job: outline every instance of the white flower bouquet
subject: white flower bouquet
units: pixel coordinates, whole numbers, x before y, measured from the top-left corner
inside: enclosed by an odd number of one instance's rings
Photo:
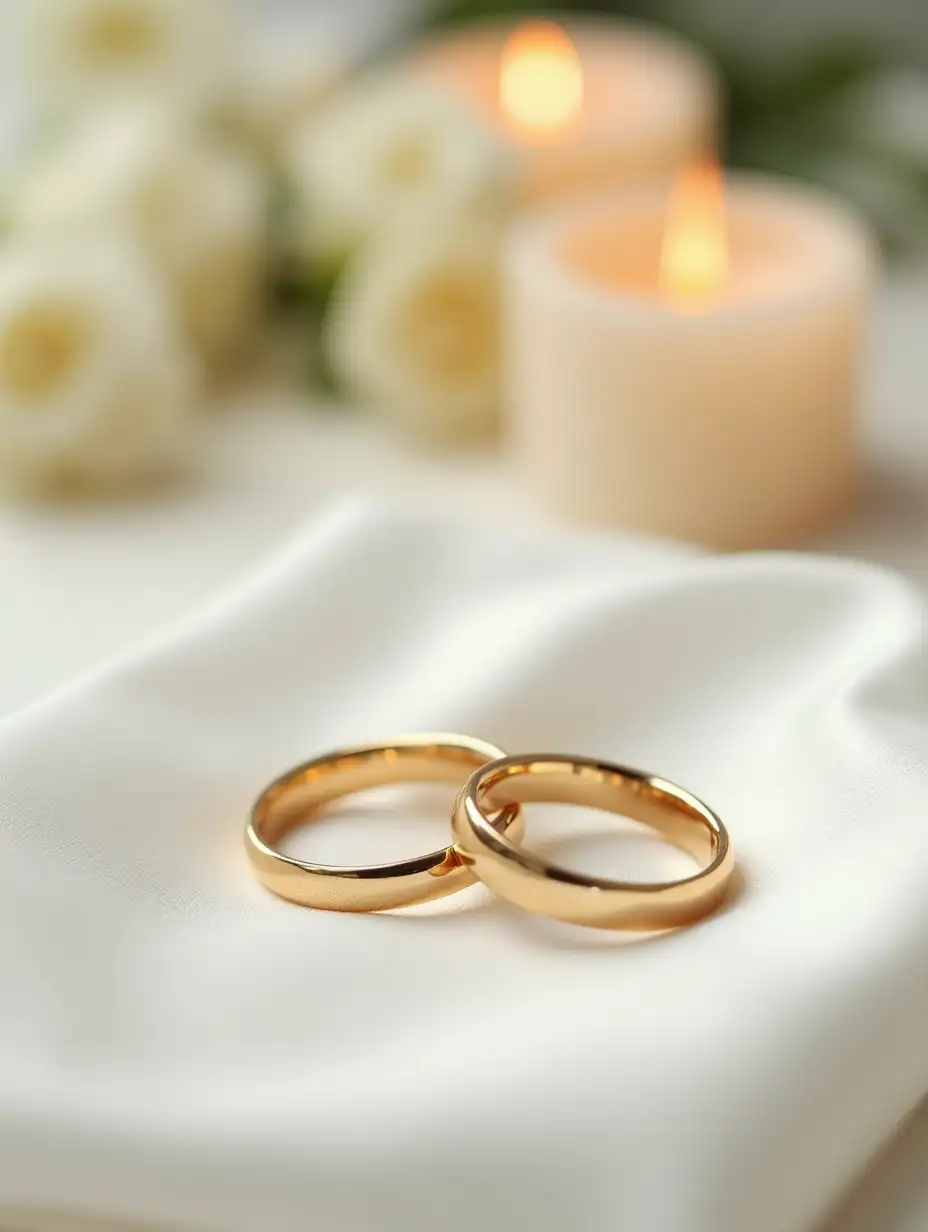
[[[498,261],[510,196],[510,159],[498,139],[462,103],[400,70],[370,72],[337,84],[332,58],[313,46],[254,38],[225,0],[18,0],[14,48],[33,136],[0,182],[0,487],[20,493],[126,484],[156,473],[182,451],[183,431],[220,375],[226,381],[274,330],[276,288],[300,287],[299,333],[320,374],[338,393],[407,434],[445,443],[485,433],[493,427],[498,401],[499,343]]]

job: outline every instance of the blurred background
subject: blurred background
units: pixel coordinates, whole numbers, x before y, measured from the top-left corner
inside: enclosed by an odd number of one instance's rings
[[[480,512],[506,523],[556,522],[557,514],[523,492],[505,445],[504,342],[498,317],[499,266],[515,220],[528,212],[513,190],[508,144],[459,107],[422,100],[410,59],[446,31],[497,19],[512,24],[543,15],[537,4],[460,0],[7,0],[2,13],[0,156],[0,637],[0,713],[13,709],[190,610],[274,547],[329,500],[352,493]],[[580,5],[564,0],[553,15],[568,26],[580,13],[637,22],[684,41],[716,74],[723,116],[718,142],[721,162],[825,187],[876,235],[886,270],[862,356],[859,408],[860,497],[844,519],[798,545],[859,556],[900,568],[920,585],[928,583],[928,421],[924,406],[928,310],[928,9],[906,0],[789,0],[754,6],[727,0],[642,0]]]
[[[323,0],[239,0],[242,10],[260,22],[300,32],[312,28],[353,58],[375,54],[427,29],[503,15],[528,16],[547,11],[562,15],[595,12],[640,20],[683,35],[708,52],[721,75],[727,100],[726,163],[801,174],[849,195],[874,217],[886,245],[895,252],[925,251],[928,224],[928,9],[912,0],[847,0],[839,5],[826,0],[784,0],[776,4],[745,4],[732,0],[574,0],[547,7],[520,0],[347,0],[340,5]]]

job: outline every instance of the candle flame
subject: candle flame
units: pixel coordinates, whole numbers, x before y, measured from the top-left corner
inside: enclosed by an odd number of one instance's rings
[[[577,49],[565,31],[552,21],[529,21],[514,30],[509,37],[502,55],[499,85],[500,102],[503,113],[518,127],[540,134],[547,134],[565,127],[579,114],[583,101],[583,73]]]
[[[683,310],[698,310],[706,305],[724,284],[728,269],[728,254],[725,221],[723,182],[720,168],[714,161],[702,160],[685,166],[678,174],[671,197],[660,262],[660,284],[662,293],[667,300]]]

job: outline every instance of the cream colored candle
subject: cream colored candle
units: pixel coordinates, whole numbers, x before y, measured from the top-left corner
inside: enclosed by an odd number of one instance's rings
[[[681,42],[630,23],[590,19],[562,27],[550,22],[529,22],[517,27],[494,23],[467,27],[464,31],[429,41],[415,52],[410,64],[459,93],[505,134],[520,155],[522,197],[528,201],[556,198],[585,188],[613,186],[665,173],[714,142],[719,110],[717,81],[710,66],[696,51]]]
[[[853,217],[824,197],[791,185],[758,179],[739,179],[726,188],[723,218],[719,186],[706,173],[689,178],[689,201],[656,186],[558,210],[519,224],[512,237],[506,275],[508,406],[514,451],[533,488],[554,511],[571,518],[735,549],[788,544],[830,519],[848,504],[854,485],[854,410],[860,350],[875,264],[873,246]]]

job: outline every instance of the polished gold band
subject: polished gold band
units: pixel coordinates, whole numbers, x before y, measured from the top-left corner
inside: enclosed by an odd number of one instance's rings
[[[538,755],[502,758],[473,772],[456,801],[452,824],[459,852],[478,878],[497,893],[529,911],[588,926],[629,929],[666,929],[690,923],[711,911],[723,898],[734,864],[727,831],[714,812],[689,792],[656,776],[611,763],[578,756]],[[671,882],[651,884],[614,881],[574,873],[525,850],[492,826],[489,814],[514,804],[532,802],[573,803],[621,814],[659,831],[669,842],[691,853],[704,867],[693,876]]]
[[[256,801],[245,836],[246,850],[257,879],[276,895],[302,905],[341,911],[374,911],[442,897],[472,884],[476,877],[451,846],[418,858],[380,865],[341,867],[310,863],[278,852],[274,846],[290,831],[317,815],[326,804],[370,788],[400,782],[447,781],[456,784],[485,763],[504,756],[503,751],[488,743],[459,734],[401,736],[388,742],[343,749],[305,763],[274,781]],[[488,827],[521,832],[521,814],[517,805],[505,807]]]

